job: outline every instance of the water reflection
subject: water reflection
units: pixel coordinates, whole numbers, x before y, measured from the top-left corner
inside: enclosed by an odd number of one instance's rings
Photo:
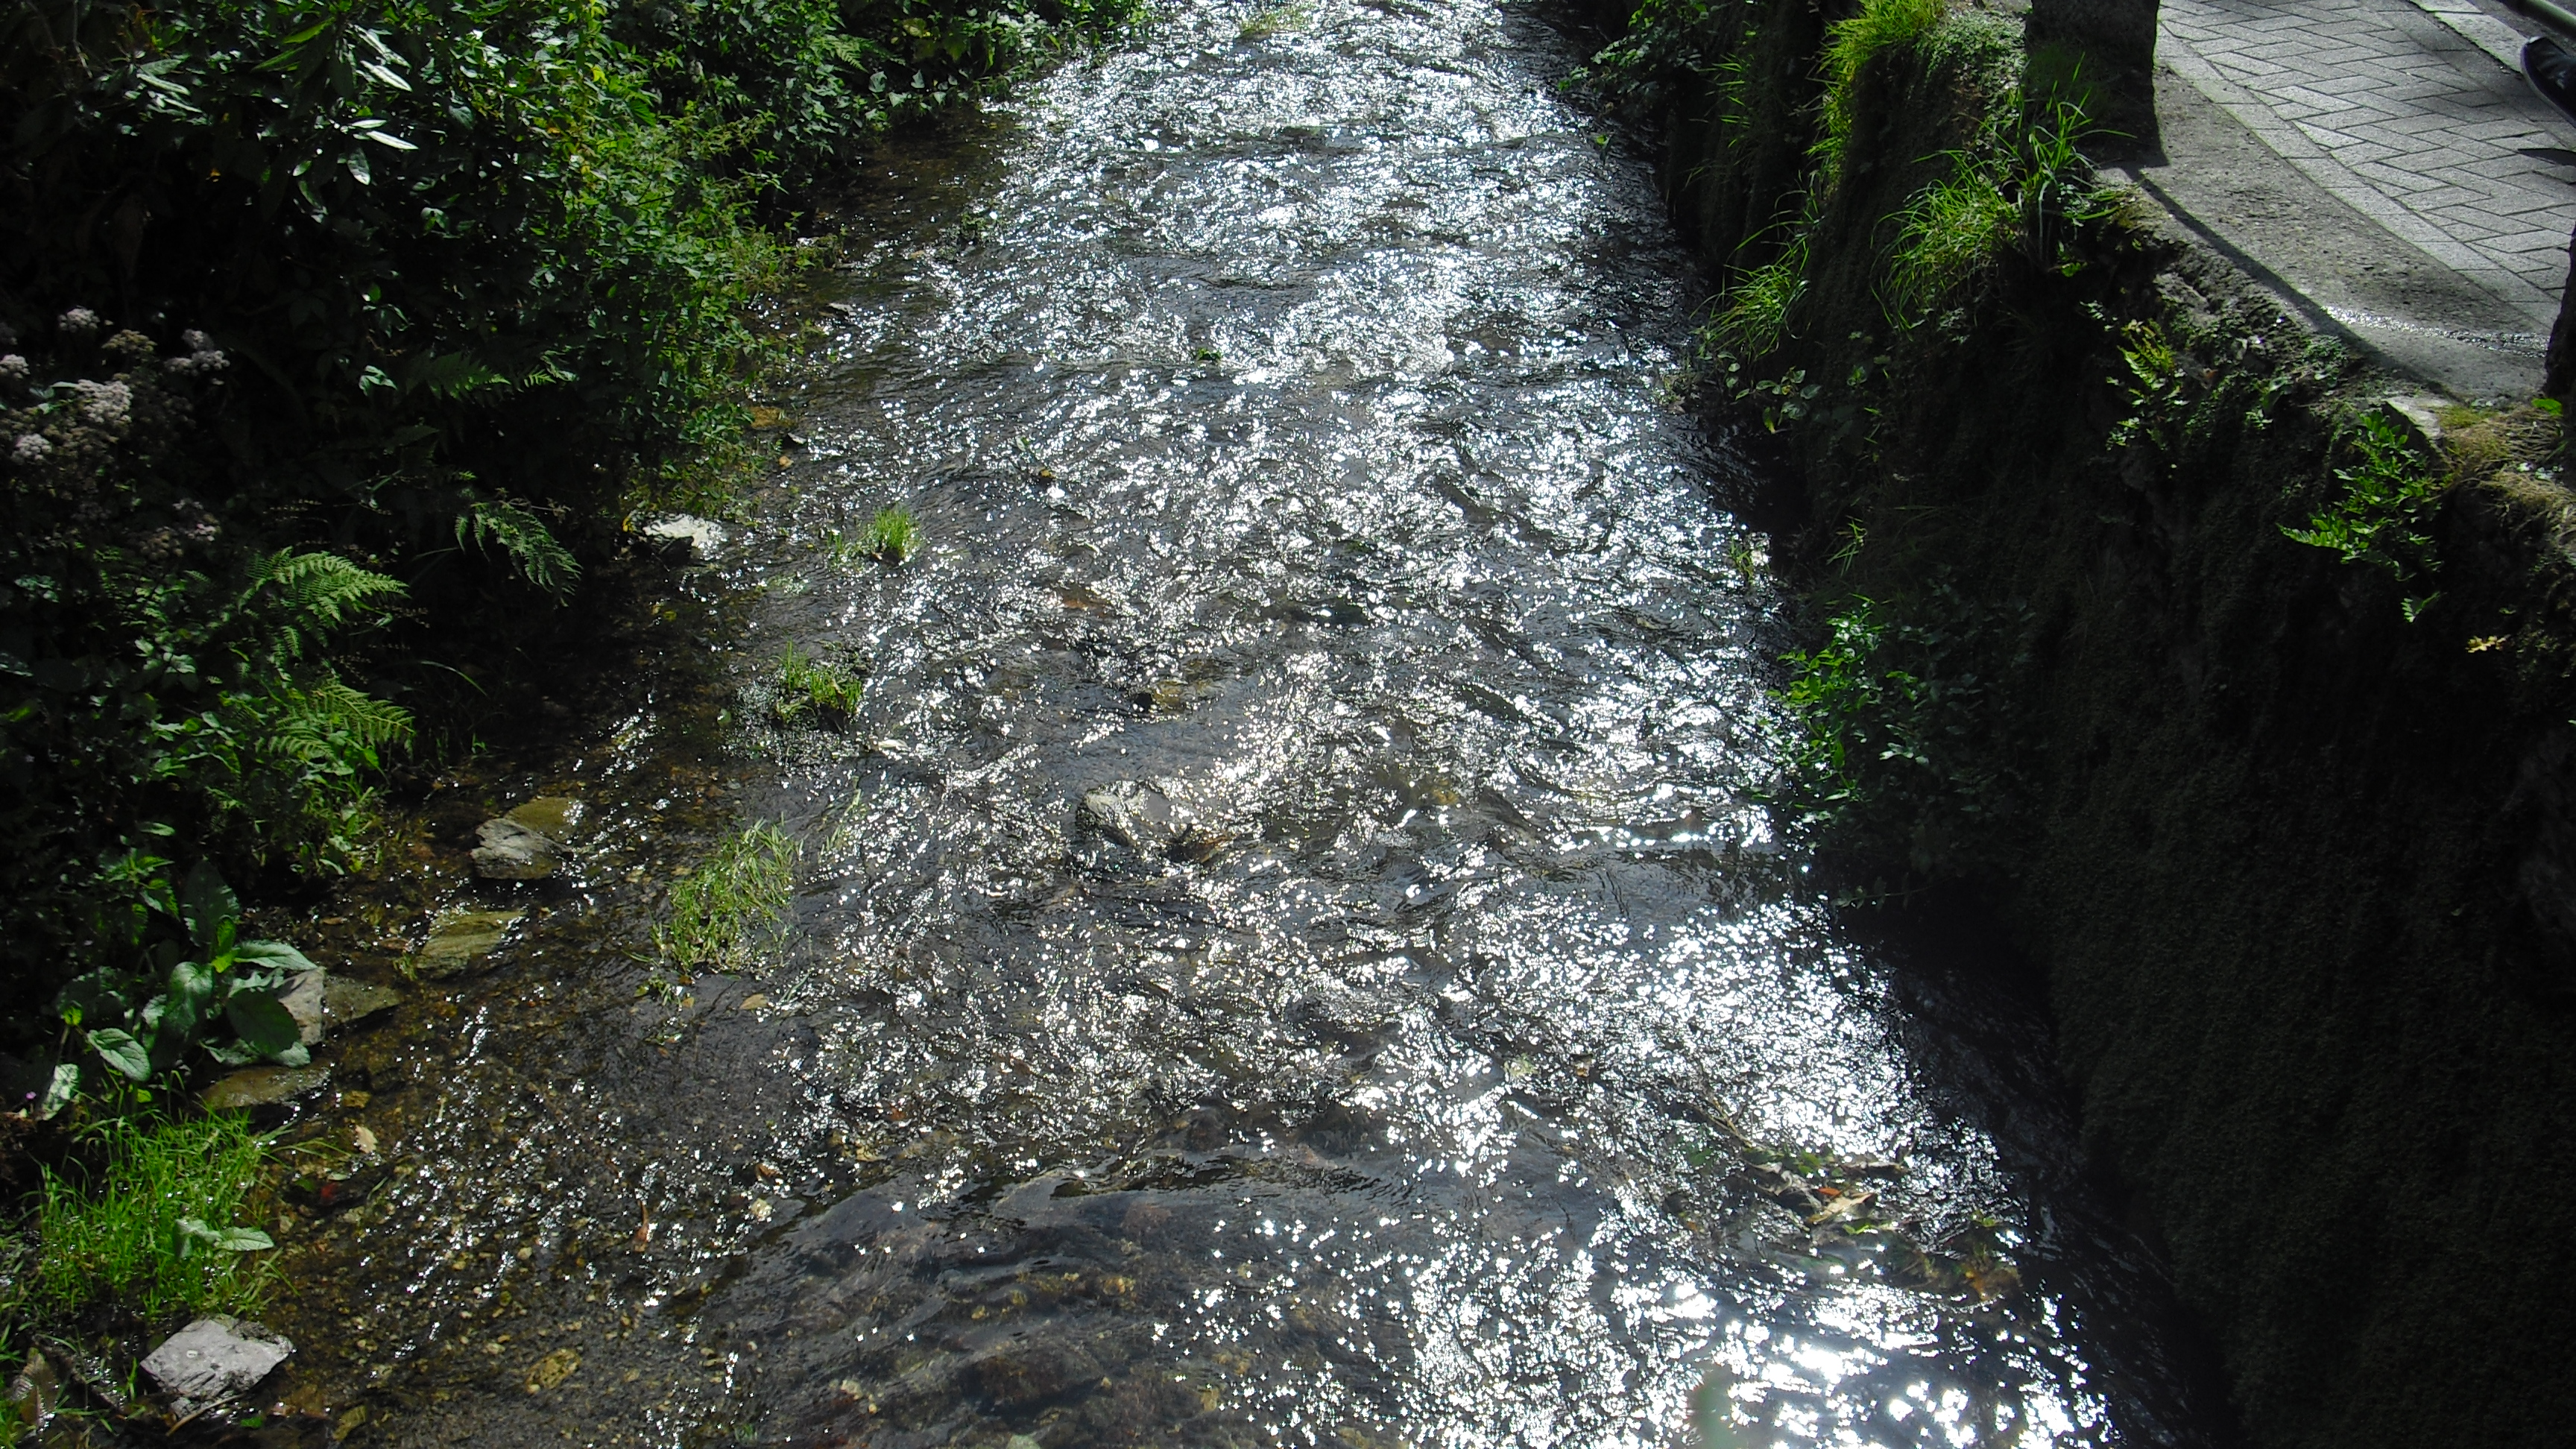
[[[2052,1445],[2203,1442],[2151,1328],[2152,1286],[2087,1204],[2030,1026],[1967,988],[1904,979],[1839,939],[1748,797],[1769,756],[1763,662],[1777,650],[1759,544],[1708,500],[1726,464],[1673,403],[1694,289],[1641,162],[1603,144],[1553,90],[1574,52],[1536,17],[1479,0],[1308,0],[1256,35],[1239,5],[1168,9],[1141,45],[1039,82],[991,140],[896,173],[861,203],[876,242],[840,276],[835,319],[788,408],[810,447],[726,564],[750,605],[735,666],[750,684],[786,646],[869,665],[867,701],[846,731],[735,723],[751,810],[799,831],[809,877],[785,939],[740,976],[592,1015],[554,1058],[466,1056],[410,1142],[445,1156],[386,1211],[459,1224],[454,1254],[533,1236],[555,1277],[473,1279],[416,1253],[411,1355],[453,1364],[510,1289],[588,1346],[592,1398],[448,1400],[441,1421],[531,1443],[556,1422],[606,1438],[811,1444]],[[919,513],[929,549],[895,569],[833,547],[891,501]],[[513,1093],[566,1108],[587,1087],[595,1127],[505,1152]]]

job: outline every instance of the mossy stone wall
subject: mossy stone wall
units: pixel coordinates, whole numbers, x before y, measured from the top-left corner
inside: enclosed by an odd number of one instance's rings
[[[2576,1250],[2553,1218],[2576,1180],[2576,701],[2565,640],[2576,639],[2565,494],[2490,456],[2447,455],[2459,479],[2437,521],[2440,596],[2410,623],[2390,573],[2285,538],[2333,493],[2349,420],[2395,384],[2324,352],[2224,265],[2142,214],[2077,248],[2072,273],[2005,260],[1950,314],[1895,327],[1873,292],[1896,215],[1985,106],[1993,71],[1954,60],[1973,48],[1883,52],[1859,76],[1843,173],[1811,234],[1810,293],[1788,344],[1750,369],[1766,381],[1797,371],[1828,386],[1779,441],[1805,492],[1785,549],[1819,618],[1854,594],[1921,611],[1945,596],[2027,607],[2028,630],[1988,651],[2013,703],[2012,748],[2033,784],[2005,830],[1942,864],[2042,967],[2091,1143],[2167,1247],[2180,1292],[2220,1347],[2248,1439],[2268,1449],[2559,1442],[2576,1426]],[[1738,62],[1672,95],[1666,175],[1676,216],[1721,270],[1769,260],[1809,181],[1826,25],[1855,7],[1751,0],[1708,7],[1704,24]],[[2151,325],[2181,351],[2181,395],[2157,439],[2113,447],[2114,429],[2138,412],[2120,351],[2129,324]],[[1831,567],[1826,552],[1856,536],[1866,545]]]

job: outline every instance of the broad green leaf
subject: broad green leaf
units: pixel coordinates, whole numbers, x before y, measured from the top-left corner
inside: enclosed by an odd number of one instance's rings
[[[87,1041],[111,1067],[137,1083],[149,1080],[152,1070],[149,1052],[132,1034],[121,1029],[109,1028],[88,1033]]]
[[[238,899],[209,862],[201,858],[188,874],[179,891],[180,915],[190,937],[201,949],[213,954],[230,945],[228,937],[240,911]]]
[[[277,1058],[292,1048],[300,1048],[300,1027],[286,1007],[275,998],[262,993],[248,992],[234,995],[226,1004],[226,1016],[244,1043],[264,1056]]]
[[[235,960],[292,973],[317,969],[315,964],[289,943],[275,940],[242,941],[235,949]]]
[[[55,1067],[35,1112],[38,1120],[49,1120],[72,1101],[77,1092],[80,1070],[77,1064],[65,1063]]]

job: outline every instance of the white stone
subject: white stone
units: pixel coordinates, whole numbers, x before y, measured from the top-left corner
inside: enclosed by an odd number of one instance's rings
[[[292,1342],[261,1325],[223,1316],[196,1319],[158,1346],[143,1361],[142,1367],[167,1394],[201,1403],[225,1398],[250,1390],[295,1351]]]

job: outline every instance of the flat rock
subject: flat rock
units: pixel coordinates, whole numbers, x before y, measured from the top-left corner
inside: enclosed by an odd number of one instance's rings
[[[478,846],[472,853],[479,873],[491,879],[542,879],[553,874],[571,851],[571,846],[584,809],[582,802],[571,797],[538,797],[478,826]]]
[[[309,1046],[321,1042],[327,1021],[326,999],[329,973],[325,970],[317,969],[296,974],[275,994],[300,1028],[300,1041]]]
[[[257,1066],[233,1073],[206,1087],[200,1098],[209,1110],[238,1110],[288,1101],[320,1089],[329,1083],[329,1071],[320,1067]]]
[[[158,1346],[143,1360],[142,1367],[168,1395],[200,1403],[223,1399],[249,1391],[295,1351],[292,1342],[262,1325],[219,1315],[195,1320]]]
[[[399,1004],[403,998],[401,993],[389,987],[332,974],[326,983],[324,1007],[327,1024],[335,1026],[348,1025]]]
[[[440,917],[427,940],[411,959],[415,974],[428,979],[443,979],[473,970],[504,941],[509,930],[525,913],[520,910],[498,911],[457,911]]]
[[[505,812],[504,818],[547,837],[561,846],[568,847],[573,843],[585,810],[584,803],[577,798],[541,795]]]
[[[531,880],[550,877],[561,865],[561,846],[544,834],[503,816],[483,822],[478,828],[478,844],[471,854],[478,874],[492,879]]]

